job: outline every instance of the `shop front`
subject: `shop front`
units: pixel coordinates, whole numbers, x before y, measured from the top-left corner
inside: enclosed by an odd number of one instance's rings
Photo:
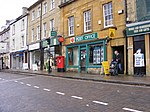
[[[12,52],[11,55],[11,68],[14,69],[22,69],[23,68],[24,56],[24,50],[19,50],[21,51]]]
[[[54,37],[55,38],[49,38],[42,41],[42,47],[44,51],[44,69],[48,70],[47,69],[46,64],[47,64],[50,59],[50,64],[53,69],[57,68],[56,67],[56,56],[60,55],[60,49],[61,51],[60,47],[60,43],[58,42],[58,38]]]
[[[34,43],[36,44],[29,45],[28,49],[29,53],[29,58],[30,56],[29,61],[29,65],[30,69],[31,69],[34,70],[32,69],[40,70],[40,61],[41,63],[40,58],[40,52],[41,54],[40,49],[40,43]]]
[[[89,73],[100,74],[101,70],[101,68],[102,64],[101,64],[105,59],[106,61],[106,40],[104,39],[99,39],[98,37],[98,33],[90,33],[92,34],[87,34],[75,37],[70,38],[70,45],[69,43],[66,47],[66,70],[69,71],[82,72]]]
[[[150,60],[149,62],[150,58],[150,21],[143,21],[145,22],[141,22],[129,24],[127,26],[126,32],[127,32],[128,48],[127,46],[128,52],[128,72],[129,74],[142,75],[149,75],[150,73]]]

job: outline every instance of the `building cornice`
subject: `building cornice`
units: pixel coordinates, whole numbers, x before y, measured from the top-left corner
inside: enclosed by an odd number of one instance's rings
[[[73,2],[77,1],[75,0],[69,0],[65,2],[62,2],[59,6],[59,8],[62,8],[72,3]]]
[[[44,1],[45,0],[39,0],[36,2],[28,8],[28,12],[29,11],[31,10]]]

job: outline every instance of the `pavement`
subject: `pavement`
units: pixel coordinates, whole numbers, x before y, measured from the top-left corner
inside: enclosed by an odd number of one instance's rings
[[[2,70],[1,71],[1,72],[12,73],[14,73],[28,75],[42,75],[54,77],[69,78],[71,79],[86,80],[101,82],[115,83],[120,84],[136,85],[141,86],[150,86],[150,77],[148,76],[138,77],[126,75],[121,75],[121,74],[117,76],[109,76],[101,75],[87,74],[83,73],[69,72],[58,72],[55,70],[54,70],[50,73],[45,72],[47,71],[38,71],[26,70],[10,69],[4,69]]]

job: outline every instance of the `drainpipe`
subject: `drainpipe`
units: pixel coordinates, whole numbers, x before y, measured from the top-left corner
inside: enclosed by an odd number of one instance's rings
[[[40,66],[40,70],[43,70],[44,60],[43,61],[44,57],[44,51],[42,47],[42,0],[41,2],[41,8],[40,21],[40,62],[41,60]]]
[[[124,33],[126,44],[125,42],[126,46],[126,74],[128,74],[128,54],[127,56],[128,52],[128,39],[126,38],[128,38],[126,34],[126,28],[123,33]],[[125,24],[127,24],[127,20],[126,22],[127,16],[127,0],[125,0],[124,4],[125,16]]]

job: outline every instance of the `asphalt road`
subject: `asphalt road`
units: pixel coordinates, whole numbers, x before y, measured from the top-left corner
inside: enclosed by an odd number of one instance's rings
[[[17,74],[3,73],[0,72],[0,112],[150,112],[150,87],[134,86],[114,84],[89,81],[76,80],[61,78],[56,78],[48,76],[31,76],[28,74],[21,75]]]

